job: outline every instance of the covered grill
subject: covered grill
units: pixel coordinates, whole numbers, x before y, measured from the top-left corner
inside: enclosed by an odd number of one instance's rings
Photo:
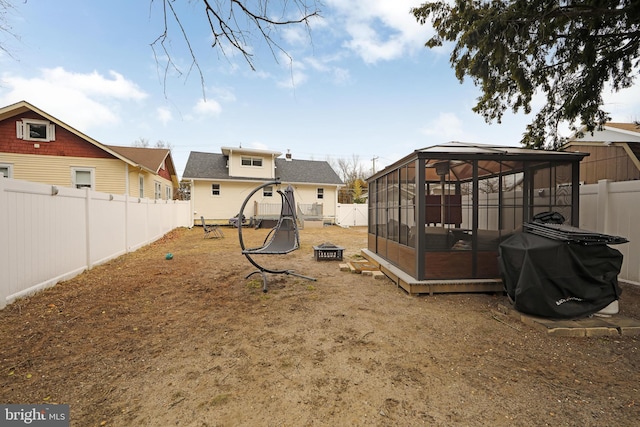
[[[621,269],[623,258],[621,252],[607,245],[627,243],[625,238],[592,232],[565,225],[531,222],[524,225],[524,232],[516,233],[501,243],[499,249],[499,262],[506,292],[517,310],[523,313],[544,317],[566,319],[583,317],[596,313],[618,299],[621,291],[618,285],[617,277]]]

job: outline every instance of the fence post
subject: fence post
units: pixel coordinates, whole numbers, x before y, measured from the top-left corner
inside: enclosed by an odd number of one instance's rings
[[[8,222],[8,205],[6,191],[7,186],[9,182],[9,178],[4,178],[0,177],[0,242],[2,242],[0,245],[0,310],[6,306],[6,300],[9,293],[9,263],[8,253],[9,249],[8,234],[9,225]]]
[[[606,228],[609,197],[609,180],[605,179],[598,181],[597,205],[596,220],[596,231],[601,233],[605,233],[607,232]]]
[[[129,220],[130,212],[129,210],[130,198],[129,194],[124,194],[124,220],[125,248],[124,246],[125,253],[130,253],[129,244],[130,239],[129,234]]]
[[[86,268],[91,270],[92,266],[91,243],[91,197],[89,188],[85,188],[85,211],[86,233]]]

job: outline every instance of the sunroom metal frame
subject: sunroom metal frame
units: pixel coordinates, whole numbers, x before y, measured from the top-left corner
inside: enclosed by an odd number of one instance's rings
[[[433,280],[499,280],[497,261],[499,240],[542,211],[563,210],[568,225],[579,226],[579,163],[588,153],[550,151],[490,145],[451,142],[418,150],[369,177],[369,224],[367,253],[392,269],[397,269],[400,276],[410,276],[413,282]],[[441,251],[435,248],[428,234],[435,231],[445,242]],[[494,233],[498,236],[489,248],[483,246],[482,235]],[[485,230],[480,222],[481,213],[483,217],[498,216],[485,221],[494,223]],[[480,196],[494,201],[483,206]],[[461,248],[447,247],[454,240]],[[416,224],[424,224],[425,232],[418,232],[422,229]],[[464,220],[460,219],[461,211],[465,213]],[[510,189],[508,182],[514,183]]]

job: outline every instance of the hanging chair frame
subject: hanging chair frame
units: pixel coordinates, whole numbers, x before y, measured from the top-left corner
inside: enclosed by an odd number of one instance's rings
[[[262,246],[254,248],[247,248],[244,241],[243,234],[243,226],[241,221],[238,221],[238,235],[242,253],[257,270],[248,274],[245,279],[255,274],[261,274],[263,279],[263,292],[267,293],[267,273],[291,275],[313,281],[317,281],[315,278],[299,274],[290,269],[279,269],[267,268],[255,260],[252,256],[259,255],[284,255],[299,248],[299,235],[297,223],[295,202],[293,196],[293,189],[289,186],[286,191],[291,191],[291,197],[287,197],[284,192],[279,189],[276,192],[281,195],[282,204],[280,216],[276,224],[269,232],[265,238]],[[281,181],[277,178],[276,180],[267,182],[255,188],[245,199],[239,211],[238,218],[243,218],[245,208],[255,193],[268,186],[281,186]]]

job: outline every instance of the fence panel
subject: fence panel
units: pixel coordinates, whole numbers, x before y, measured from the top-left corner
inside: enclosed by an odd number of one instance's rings
[[[621,251],[624,257],[622,270],[619,276],[621,280],[636,283],[640,283],[640,228],[636,224],[639,218],[638,213],[640,209],[640,181],[611,182],[604,180],[597,184],[593,184],[581,186],[581,192],[580,227],[594,231],[628,238],[629,243],[613,246]]]
[[[157,201],[95,192],[85,189],[75,189],[1,178],[0,186],[0,308],[5,307],[6,303],[72,277],[87,269],[152,242],[175,227],[191,227],[190,201]]]
[[[368,204],[337,204],[336,213],[336,224],[346,227],[351,226],[367,226],[368,222]]]
[[[90,247],[89,250],[89,268],[114,257],[126,253],[126,232],[114,233],[113,230],[124,230],[126,222],[126,199],[124,195],[111,195],[87,190],[89,199],[89,213],[88,217],[90,221],[88,226]]]

